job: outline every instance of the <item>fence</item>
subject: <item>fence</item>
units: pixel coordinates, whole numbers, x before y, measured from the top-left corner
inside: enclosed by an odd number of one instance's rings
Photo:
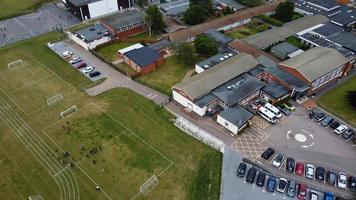
[[[207,132],[201,129],[192,123],[188,120],[180,116],[179,115],[176,119],[174,124],[183,131],[189,135],[212,147],[213,148],[220,151],[220,152],[224,153],[224,148],[225,144],[222,141],[211,135]]]

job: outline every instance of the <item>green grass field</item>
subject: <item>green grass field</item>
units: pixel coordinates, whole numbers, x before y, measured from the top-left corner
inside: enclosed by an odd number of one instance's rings
[[[262,32],[269,29],[267,24],[263,24],[258,26],[253,27],[251,26],[242,28],[235,31],[233,31],[227,34],[229,36],[235,39],[242,39],[256,34]]]
[[[353,90],[354,92],[356,89],[356,77],[352,78],[346,82],[338,86],[319,98],[318,97],[317,103],[324,108],[330,112],[335,114],[346,121],[350,123],[351,125],[356,126],[356,109],[354,108],[350,105],[345,97],[347,91]]]
[[[3,0],[1,1],[0,14],[0,20],[8,18],[11,18],[20,15],[32,12],[39,8],[42,4],[47,2],[51,2],[51,0]]]
[[[182,64],[178,63],[176,57],[174,56],[170,56],[165,60],[166,62],[165,64],[159,67],[154,71],[139,77],[135,80],[150,87],[165,94],[170,95],[171,93],[171,87],[181,81],[182,81],[187,72],[191,69],[193,69],[192,67],[188,67]],[[204,58],[199,57],[201,58],[197,58],[198,62]]]
[[[97,50],[97,53],[103,57],[107,60],[112,62],[119,59],[117,54],[118,50],[125,48],[134,44],[135,43],[125,42],[121,42],[117,43],[114,43],[110,45],[108,45]]]
[[[222,154],[216,151],[180,131],[169,120],[174,117],[165,110],[157,110],[155,105],[149,100],[127,89],[114,89],[93,98],[87,97],[80,89],[91,83],[87,79],[47,48],[44,44],[57,38],[59,34],[49,34],[0,49],[0,69],[1,73],[0,98],[0,163],[1,170],[0,189],[0,198],[9,200],[26,199],[31,195],[40,195],[47,199],[61,199],[66,194],[77,194],[82,199],[94,200],[109,199],[130,199],[136,195],[136,199],[208,199],[219,200]],[[146,197],[139,194],[139,186],[154,174],[159,178],[159,184]],[[46,98],[59,93],[63,94],[64,99],[52,107],[46,104]],[[59,113],[75,104],[78,110],[61,119]],[[20,58],[23,59],[24,64],[8,69],[7,63]],[[99,184],[101,191],[94,189]],[[64,156],[64,152],[68,152],[68,156]]]

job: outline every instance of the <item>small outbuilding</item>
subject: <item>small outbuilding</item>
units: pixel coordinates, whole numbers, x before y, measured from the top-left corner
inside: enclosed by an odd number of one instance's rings
[[[273,55],[281,60],[285,60],[288,59],[290,54],[293,55],[293,53],[299,51],[300,49],[293,45],[287,42],[283,42],[277,45],[272,47],[271,50],[271,54],[273,54]]]
[[[235,135],[243,129],[248,125],[249,125],[254,115],[239,105],[236,105],[218,114],[217,119],[217,123],[218,123],[230,131]]]
[[[149,47],[146,46],[141,48],[132,50],[124,54],[123,58],[125,63],[129,65],[139,73],[144,74],[148,73],[154,70],[159,66],[163,64],[164,64],[164,58],[158,53],[149,48]]]

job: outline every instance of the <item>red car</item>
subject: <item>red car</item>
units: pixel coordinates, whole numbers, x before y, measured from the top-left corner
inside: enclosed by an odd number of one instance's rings
[[[304,174],[304,164],[299,162],[296,163],[295,173],[298,175],[303,176]]]
[[[88,65],[84,62],[80,62],[82,63],[77,64],[76,67],[78,69],[86,67]]]
[[[297,197],[298,197],[299,200],[304,200],[306,199],[307,187],[305,184],[299,184]]]

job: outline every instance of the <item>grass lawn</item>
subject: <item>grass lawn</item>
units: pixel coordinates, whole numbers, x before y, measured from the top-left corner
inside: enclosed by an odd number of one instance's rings
[[[300,39],[297,38],[293,36],[289,37],[286,39],[287,42],[305,51],[306,49],[307,51],[308,47],[301,43]]]
[[[1,169],[0,190],[0,199],[26,199],[31,195],[40,195],[45,199],[61,199],[69,188],[78,191],[81,199],[95,200],[114,199],[131,199],[139,190],[139,186],[154,174],[159,178],[159,184],[146,196],[138,195],[136,199],[172,199],[183,200],[187,199],[198,200],[202,199],[219,200],[222,154],[206,145],[183,133],[170,122],[173,116],[165,110],[157,110],[155,105],[149,100],[127,89],[114,89],[95,97],[89,97],[79,89],[91,82],[50,51],[45,45],[60,35],[52,33],[0,49],[0,75],[0,109],[2,116],[0,123],[0,165]],[[48,106],[46,102],[47,98],[59,93],[65,98],[54,106]],[[59,113],[74,105],[79,109],[64,118],[59,117]],[[8,69],[6,63],[22,57],[24,64]],[[101,187],[101,192],[94,190],[97,185]],[[41,139],[42,142],[34,142],[34,138]],[[64,157],[64,152],[68,152],[69,157]],[[44,146],[38,146],[43,143],[47,144],[44,151]],[[69,163],[74,163],[73,167],[68,167]],[[39,163],[44,158],[45,162]]]
[[[176,58],[175,56],[171,56],[166,59],[166,63],[154,71],[139,77],[135,79],[137,81],[148,86],[165,94],[170,95],[171,93],[171,87],[181,81],[182,81],[187,72],[191,69],[193,69],[192,67],[188,67],[182,64],[178,63]],[[202,58],[198,58],[198,60],[202,60]]]
[[[245,28],[239,29],[235,31],[233,31],[227,34],[229,36],[235,39],[242,39],[256,34],[262,32],[269,29],[267,24],[263,24],[261,25],[253,27],[251,26],[246,26]]]
[[[341,85],[338,86],[319,98],[318,97],[317,103],[322,107],[338,116],[351,124],[351,125],[356,126],[356,109],[354,108],[350,105],[345,97],[347,91],[354,90],[356,90],[356,77],[353,77],[353,78],[349,80]]]
[[[6,19],[7,18],[11,18],[20,15],[32,12],[39,8],[42,4],[47,2],[51,2],[51,0],[3,0],[1,1],[0,12],[0,20]]]
[[[97,53],[103,57],[107,60],[111,61],[111,62],[116,60],[118,59],[117,52],[119,50],[123,48],[125,48],[134,44],[135,43],[125,42],[121,42],[117,43],[114,43],[101,48],[97,50]]]

